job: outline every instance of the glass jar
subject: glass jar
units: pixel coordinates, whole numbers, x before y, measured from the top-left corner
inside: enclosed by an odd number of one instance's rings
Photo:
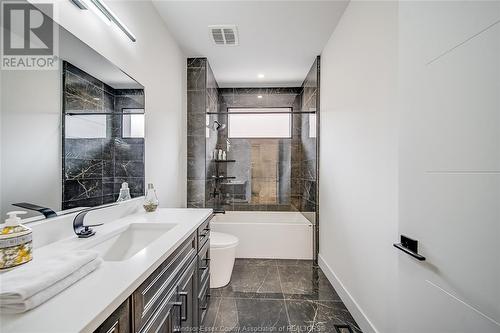
[[[157,197],[156,192],[152,183],[149,183],[145,199],[143,205],[144,208],[146,212],[154,212],[157,208],[159,204],[158,198]]]

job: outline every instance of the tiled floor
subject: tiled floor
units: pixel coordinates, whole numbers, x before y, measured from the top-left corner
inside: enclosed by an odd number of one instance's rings
[[[204,323],[204,330],[210,332],[331,332],[337,333],[362,332],[320,268],[313,266],[311,261],[295,260],[237,259],[233,271],[231,283],[225,287],[211,290],[211,301],[209,310]]]

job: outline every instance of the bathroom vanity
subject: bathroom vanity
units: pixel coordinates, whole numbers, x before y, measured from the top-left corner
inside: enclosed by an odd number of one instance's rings
[[[104,321],[95,332],[103,333],[154,332],[171,332],[190,331],[197,328],[202,322],[208,307],[209,287],[209,249],[210,217],[203,222],[201,226],[184,241],[130,296],[127,300]]]
[[[210,224],[213,213],[211,209],[159,209],[153,213],[144,213],[141,197],[122,204],[87,214],[86,224],[105,223],[95,228],[96,234],[88,239],[77,238],[72,229],[74,214],[70,214],[27,224],[33,229],[34,247],[34,262],[50,258],[62,252],[85,250],[97,251],[104,262],[96,270],[41,305],[24,313],[12,315],[0,314],[0,332],[51,332],[175,332],[195,330],[203,321],[208,305],[210,278],[209,260]]]

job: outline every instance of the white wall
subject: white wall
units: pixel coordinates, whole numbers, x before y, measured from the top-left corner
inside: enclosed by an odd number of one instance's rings
[[[321,63],[320,264],[365,332],[419,333],[424,332],[499,332],[500,324],[498,238],[500,234],[500,178],[500,2],[362,2],[352,1],[324,50]],[[418,239],[420,252],[427,257],[425,262],[417,261],[391,247],[401,233]]]
[[[62,189],[61,180],[61,108],[60,104],[61,88],[60,72],[55,70],[37,71],[16,71],[2,71],[1,121],[1,176],[2,182],[1,186],[2,198],[0,210],[2,222],[8,210],[15,210],[10,204],[16,202],[30,202],[60,210]],[[38,215],[30,212],[28,216]]]
[[[146,127],[145,138],[146,182],[154,182],[161,207],[184,207],[186,198],[186,144],[185,93],[186,61],[184,56],[150,1],[106,1],[111,10],[124,22],[137,37],[137,41],[133,43],[116,27],[107,25],[91,11],[81,11],[69,1],[57,1],[57,13],[55,20],[70,32],[94,49],[135,79],[145,87],[145,97]]]
[[[391,297],[396,260],[392,244],[397,238],[397,195],[398,159],[397,115],[395,109],[395,91],[397,87],[397,37],[398,11],[397,2],[354,2],[350,3],[321,55],[321,90],[320,201],[320,265],[341,295],[364,332],[372,331],[367,319],[381,332],[388,332],[392,315],[389,308]]]

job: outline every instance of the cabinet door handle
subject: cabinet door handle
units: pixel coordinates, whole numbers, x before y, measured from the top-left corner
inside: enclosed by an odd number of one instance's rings
[[[182,320],[182,311],[183,303],[181,302],[174,302],[172,303],[174,307],[179,307],[179,319],[178,328],[175,328],[174,326],[173,332],[181,332]]]
[[[200,238],[203,238],[209,235],[211,229],[207,227],[208,228],[204,228],[203,230],[205,232],[200,234]]]
[[[181,298],[181,304],[185,305],[183,309],[181,305],[181,321],[187,321],[188,317],[188,292],[179,292],[179,294]],[[185,303],[182,302],[182,298],[184,297],[185,299]]]

